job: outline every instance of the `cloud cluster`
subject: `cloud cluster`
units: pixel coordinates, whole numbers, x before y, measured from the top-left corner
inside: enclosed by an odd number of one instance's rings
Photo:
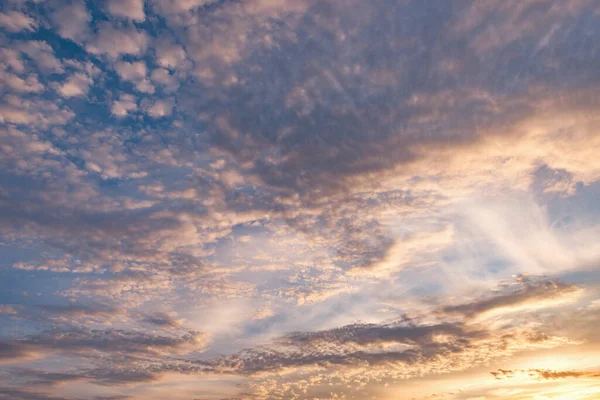
[[[0,390],[17,399],[94,397],[77,388],[102,386],[105,394],[149,398],[148,386],[181,373],[224,381],[230,376],[243,377],[239,398],[341,398],[358,389],[363,399],[379,393],[374,387],[401,379],[460,371],[529,352],[600,340],[593,327],[599,317],[597,309],[582,304],[597,295],[597,266],[600,259],[600,174],[599,61],[600,12],[594,0],[533,0],[510,5],[500,0],[472,2],[269,0],[227,1],[189,0],[112,0],[102,3],[80,0],[8,1],[0,9],[0,355],[2,363],[21,363],[0,379]],[[551,378],[554,371],[530,370],[541,379]],[[49,389],[21,389],[35,385]]]

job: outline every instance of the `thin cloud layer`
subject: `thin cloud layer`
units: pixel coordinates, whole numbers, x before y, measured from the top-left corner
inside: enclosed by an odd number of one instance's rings
[[[446,398],[556,398],[570,390],[583,400],[596,394],[588,386],[598,368],[598,267],[600,259],[599,63],[600,9],[594,0],[534,0],[508,5],[504,2],[259,0],[235,1],[179,0],[138,0],[95,2],[79,0],[7,1],[0,6],[0,359],[0,397],[20,399],[277,399],[426,398],[430,386],[446,387]],[[569,365],[570,356],[587,354],[583,366]],[[463,376],[471,377],[472,386],[457,391]],[[499,387],[503,382],[518,386],[518,392]],[[520,374],[534,379],[507,379]],[[546,363],[549,353],[558,365]]]
[[[559,371],[538,369],[520,370],[503,370],[501,369],[494,372],[490,372],[495,378],[499,380],[512,378],[516,375],[520,374],[524,374],[533,379],[543,379],[548,380],[572,378],[600,378],[600,373],[584,371]]]

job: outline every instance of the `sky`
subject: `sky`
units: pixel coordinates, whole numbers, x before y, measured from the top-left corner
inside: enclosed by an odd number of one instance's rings
[[[0,4],[0,400],[498,400],[590,400],[600,398],[600,148],[600,0],[361,0],[2,0]]]

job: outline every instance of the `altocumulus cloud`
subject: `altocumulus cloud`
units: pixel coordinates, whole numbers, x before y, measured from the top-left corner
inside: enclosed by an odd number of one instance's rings
[[[456,372],[487,374],[492,386],[452,395],[497,398],[496,381],[519,374],[568,386],[576,376],[581,394],[598,369],[598,263],[600,259],[600,181],[598,100],[600,96],[600,8],[595,0],[535,0],[511,4],[499,0],[477,1],[164,0],[90,1],[78,0],[6,1],[0,7],[0,361],[0,394],[15,399],[122,399],[133,398],[280,399],[405,398],[430,394],[403,392],[419,379],[442,380]],[[576,368],[552,366],[519,367],[518,357],[582,351],[589,353],[588,365]]]

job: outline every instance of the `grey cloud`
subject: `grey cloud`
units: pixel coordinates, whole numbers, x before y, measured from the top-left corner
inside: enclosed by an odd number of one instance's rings
[[[16,360],[25,359],[33,353],[33,347],[26,344],[14,341],[0,341],[0,362],[5,361],[12,361]]]
[[[50,372],[26,368],[12,368],[9,372],[17,378],[26,380],[27,385],[37,387],[42,386],[52,386],[68,382],[82,379],[81,375],[75,373],[57,372]]]
[[[113,315],[119,313],[118,309],[113,307],[95,306],[87,306],[79,304],[70,304],[68,305],[38,305],[34,307],[45,313],[61,315],[78,316]]]
[[[252,374],[266,372],[273,372],[290,367],[297,368],[305,366],[317,365],[326,367],[334,365],[349,366],[376,366],[388,363],[401,363],[407,365],[419,363],[425,364],[433,360],[462,353],[473,347],[477,340],[489,339],[489,332],[461,324],[444,323],[435,325],[399,322],[392,324],[356,324],[325,331],[290,334],[276,341],[273,346],[245,350],[234,355],[198,363],[221,372],[230,373]],[[382,351],[377,347],[384,343],[397,346]],[[435,338],[442,335],[446,340],[440,342]]]
[[[477,299],[471,302],[463,304],[441,307],[440,312],[449,315],[455,314],[462,315],[466,317],[473,317],[497,309],[512,307],[529,304],[535,305],[536,302],[557,298],[579,291],[577,286],[554,280],[542,278],[536,278],[522,277],[522,282],[514,287],[510,287],[499,290],[483,298]]]
[[[198,349],[204,347],[204,334],[193,331],[181,331],[167,335],[161,335],[146,333],[141,331],[107,330],[79,328],[73,327],[59,328],[41,333],[27,336],[19,339],[3,339],[0,343],[1,354],[4,360],[16,360],[34,352],[42,354],[47,353],[54,353],[77,354],[88,357],[95,351],[115,356],[120,355],[132,356],[139,355],[157,355],[165,352],[174,353],[184,350]]]
[[[32,391],[22,388],[2,386],[0,389],[0,393],[4,395],[13,400],[81,400],[81,399],[58,397],[54,396],[48,393],[42,392]]]
[[[414,319],[404,318],[391,323],[371,324],[354,324],[324,331],[290,333],[276,340],[269,346],[248,349],[234,355],[197,363],[222,372],[249,374],[277,371],[289,367],[297,368],[312,365],[326,366],[331,365],[365,365],[376,366],[388,362],[397,362],[407,365],[419,363],[423,367],[428,363],[465,355],[477,348],[480,356],[494,349],[499,352],[506,351],[508,347],[522,343],[538,345],[554,341],[552,336],[539,330],[526,329],[521,331],[511,330],[511,324],[507,324],[503,329],[493,331],[471,322],[470,318],[477,314],[497,308],[529,302],[533,303],[577,290],[575,286],[543,278],[521,277],[521,281],[516,290],[500,290],[487,298],[455,306],[441,307],[429,314],[439,316],[438,322],[427,322],[423,317]],[[455,314],[463,319],[452,322],[448,319]]]
[[[597,89],[598,75],[594,67],[599,57],[582,49],[583,28],[596,33],[600,28],[597,18],[589,16],[584,7],[564,20],[550,11],[553,1],[528,3],[518,10],[503,8],[496,14],[479,3],[441,1],[432,3],[377,1],[342,8],[335,2],[317,2],[294,24],[283,19],[280,25],[265,30],[257,25],[247,33],[250,49],[244,47],[241,59],[230,66],[225,61],[213,70],[230,72],[236,78],[234,83],[220,85],[218,90],[197,86],[187,85],[181,93],[183,107],[194,113],[203,112],[213,116],[207,122],[213,144],[237,158],[268,184],[306,196],[317,197],[344,189],[354,177],[387,171],[423,156],[417,149],[460,146],[477,141],[486,130],[512,124],[529,115],[540,97],[585,84]],[[476,50],[483,28],[507,29],[506,19],[528,18],[532,27],[513,40],[497,44],[493,51]],[[543,48],[538,48],[549,20],[561,22]],[[481,20],[461,30],[456,27],[470,14],[477,14]],[[258,39],[267,33],[275,45],[266,45]],[[197,93],[204,90],[210,95],[204,100],[198,99]],[[210,26],[210,17],[200,16],[201,20]],[[579,60],[575,69],[569,60]],[[557,65],[549,70],[548,63]]]
[[[130,354],[159,352],[165,350],[175,350],[179,347],[194,344],[197,339],[201,337],[200,333],[191,331],[180,336],[162,336],[149,334],[141,332],[134,332],[119,330],[96,330],[74,329],[65,331],[50,332],[31,336],[21,341],[30,345],[56,350],[76,351],[92,349],[105,352],[124,352]]]
[[[142,321],[151,324],[164,327],[175,327],[179,326],[178,321],[168,314],[164,313],[156,312],[157,313],[148,314],[143,316]]]
[[[362,346],[390,342],[394,342],[407,345],[422,344],[430,342],[435,335],[446,334],[463,338],[474,338],[484,335],[482,331],[471,331],[462,324],[445,323],[434,325],[427,325],[421,326],[408,324],[402,322],[388,325],[372,324],[363,325],[359,324],[351,325],[340,328],[327,331],[308,333],[293,333],[283,338],[282,342],[286,344],[308,344],[317,342],[342,344],[355,343]]]
[[[131,398],[131,396],[123,396],[119,395],[115,396],[96,396],[83,398],[79,397],[68,397],[62,396],[58,397],[46,392],[23,388],[4,386],[0,386],[0,395],[8,396],[12,400],[123,400]]]

